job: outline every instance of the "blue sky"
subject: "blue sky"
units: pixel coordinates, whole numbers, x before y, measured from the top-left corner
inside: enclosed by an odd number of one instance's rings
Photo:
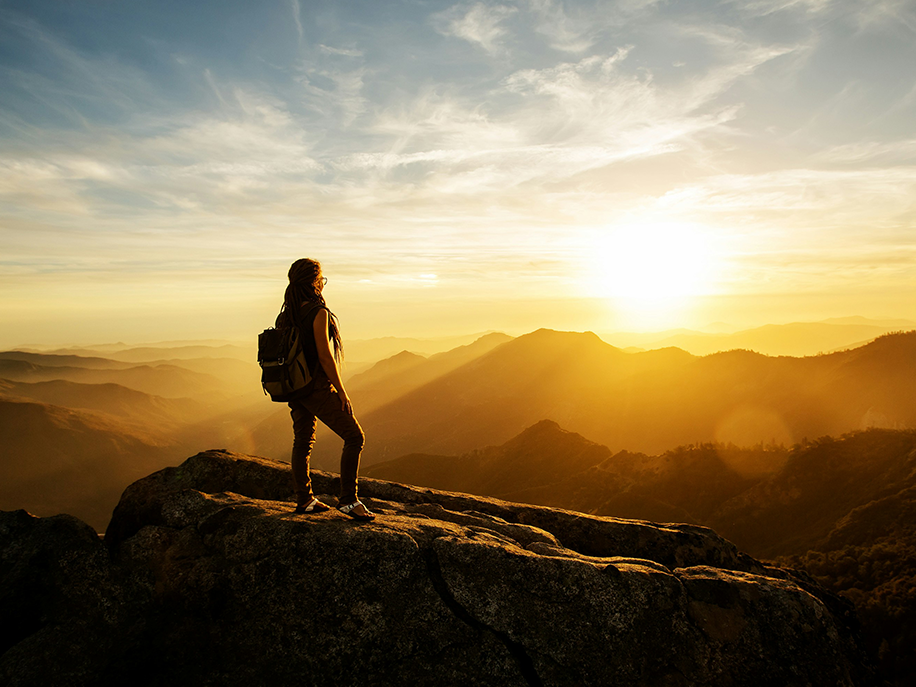
[[[855,314],[916,318],[916,1],[778,0],[568,2],[537,0],[514,2],[117,2],[0,2],[0,323],[0,345],[92,340],[239,337],[262,327],[277,308],[287,265],[302,254],[321,259],[330,278],[328,297],[354,335],[430,335],[501,329],[518,333],[542,326],[603,331],[644,326],[698,326],[717,319],[744,325]]]

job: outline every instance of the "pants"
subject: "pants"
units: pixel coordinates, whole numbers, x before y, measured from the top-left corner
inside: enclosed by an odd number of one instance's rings
[[[360,454],[364,443],[364,434],[355,417],[342,410],[339,396],[324,373],[319,370],[310,388],[302,397],[289,402],[293,426],[294,437],[291,460],[293,482],[298,502],[305,503],[313,498],[309,467],[310,455],[315,440],[316,418],[320,420],[344,440],[340,466],[340,504],[348,504],[357,500],[357,479]]]

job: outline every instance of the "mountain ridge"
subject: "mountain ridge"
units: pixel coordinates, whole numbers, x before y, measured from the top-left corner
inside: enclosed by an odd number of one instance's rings
[[[43,516],[65,511],[75,512],[97,527],[105,526],[124,486],[151,470],[173,463],[180,458],[180,447],[165,435],[152,433],[105,413],[88,412],[31,401],[17,401],[0,397],[0,464],[4,477],[0,484],[0,508],[7,509],[27,507]]]
[[[593,334],[540,330],[513,340],[359,418],[370,438],[364,454],[365,465],[411,453],[459,454],[480,446],[500,444],[545,417],[606,445],[651,452],[682,444],[707,441],[729,441],[746,445],[764,441],[793,443],[807,437],[842,433],[872,425],[898,427],[916,425],[916,332],[886,335],[859,349],[807,358],[771,357],[738,349],[697,358],[673,348],[629,354],[606,343]]]

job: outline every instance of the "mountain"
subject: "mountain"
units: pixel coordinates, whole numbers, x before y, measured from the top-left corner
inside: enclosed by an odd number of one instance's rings
[[[799,322],[776,325],[770,325],[734,332],[714,334],[689,330],[676,330],[669,332],[647,333],[625,333],[617,332],[602,334],[603,339],[622,347],[656,348],[673,346],[681,348],[695,355],[707,355],[718,352],[739,349],[751,350],[765,355],[803,357],[860,346],[880,336],[895,331],[916,329],[916,322],[905,320],[877,320],[859,317],[829,319],[819,322]]]
[[[376,363],[364,371],[354,375],[347,381],[348,393],[361,395],[365,398],[359,407],[377,406],[391,400],[416,387],[410,383],[407,373],[422,365],[427,361],[426,357],[406,350]],[[377,400],[372,399],[377,396]]]
[[[19,361],[33,364],[39,367],[55,367],[98,369],[106,370],[115,369],[124,369],[130,367],[130,364],[102,357],[73,355],[68,354],[41,353],[15,350],[0,352],[0,361]],[[17,369],[11,365],[11,369]],[[7,362],[3,364],[12,364]]]
[[[231,359],[249,362],[256,360],[256,346],[254,341],[250,347],[228,344],[210,346],[202,345],[160,346],[135,347],[109,353],[106,357],[116,360],[135,363],[140,362],[147,362],[166,359],[187,360],[206,358]]]
[[[885,327],[891,330],[908,330],[913,329],[916,325],[916,321],[904,319],[880,319],[868,318],[860,316],[850,316],[846,317],[829,318],[821,322],[828,324],[851,325],[865,325]]]
[[[132,423],[125,423],[112,416],[68,409],[41,403],[0,398],[0,471],[4,475],[0,485],[0,509],[26,508],[44,516],[66,511],[76,514],[97,528],[104,528],[121,492],[130,483],[148,472],[176,462],[181,455],[181,448],[160,434],[145,432]]]
[[[679,521],[702,524],[725,502],[780,471],[787,460],[787,450],[773,447],[743,448],[714,444],[680,447],[656,456],[621,451],[613,455],[608,448],[562,428],[555,422],[544,420],[530,427],[504,444],[474,450],[459,456],[412,454],[369,466],[363,471],[366,476],[453,491],[459,491],[603,515],[661,521]]]
[[[202,405],[189,399],[167,399],[147,394],[115,384],[85,384],[60,380],[33,383],[15,382],[0,379],[0,397],[23,400],[30,400],[71,409],[99,411],[147,425],[152,423],[174,427],[202,414]]]
[[[545,418],[563,421],[551,413],[554,398],[548,398],[547,389],[564,383],[565,373],[574,368],[578,372],[591,367],[596,375],[606,373],[628,355],[603,343],[593,334],[567,336],[547,330],[540,330],[509,342],[441,377],[364,416],[361,421],[370,437],[364,455],[365,464],[414,452],[457,453],[504,441],[525,427]],[[555,400],[562,402],[566,393],[553,393]]]
[[[345,350],[347,358],[352,361],[361,362],[375,362],[395,355],[400,352],[405,350],[425,356],[429,356],[469,344],[478,339],[493,332],[485,332],[475,334],[435,338],[385,337],[370,339],[354,339],[345,341]]]
[[[379,515],[374,523],[359,524],[334,510],[314,517],[292,514],[289,467],[269,460],[211,450],[133,484],[122,497],[103,541],[73,517],[34,518],[23,512],[0,513],[0,602],[6,620],[0,657],[0,680],[5,684],[119,685],[127,683],[183,685],[321,684],[410,685],[748,685],[872,685],[873,673],[858,644],[850,605],[793,571],[762,565],[706,528],[618,520],[370,480],[361,483],[362,496]],[[335,476],[315,472],[315,489],[324,498],[335,489]]]
[[[69,355],[83,357],[97,356],[111,360],[130,363],[147,362],[165,359],[228,358],[249,362],[256,359],[256,346],[254,341],[250,347],[220,342],[207,343],[203,342],[188,343],[182,342],[163,342],[158,344],[130,347],[124,344],[64,348],[39,352],[48,355]]]
[[[546,420],[531,427],[501,446],[483,448],[455,457],[412,454],[368,467],[365,472],[367,476],[447,490],[466,492],[503,498],[541,487],[556,489],[569,475],[579,473],[608,459],[611,453],[607,448],[589,441],[579,435],[564,430],[554,422]]]
[[[377,363],[369,369],[352,377],[347,383],[347,389],[362,412],[367,412],[399,397],[479,357],[511,339],[508,335],[500,333],[492,333],[482,337],[467,345],[457,347],[451,350],[433,355],[428,358],[405,351]]]
[[[858,509],[890,497],[899,498],[902,493],[916,486],[916,432],[872,429],[838,438],[824,437],[793,451],[779,473],[721,505],[706,523],[726,532],[741,546],[763,556],[802,554],[809,550],[827,545],[836,549],[844,538],[857,531],[856,521],[861,521],[861,514],[841,527],[840,522]],[[879,527],[880,523],[876,520],[869,523],[869,527]],[[859,532],[855,541],[860,541],[865,532]]]
[[[193,371],[184,367],[167,364],[103,368],[78,365],[46,364],[41,356],[42,364],[28,360],[5,358],[0,359],[0,378],[24,382],[36,382],[60,380],[89,384],[116,384],[152,395],[173,398],[189,397],[203,400],[217,396],[231,395],[234,389],[215,376]]]
[[[698,355],[702,355],[734,349],[747,349],[773,356],[808,356],[850,347],[888,333],[894,328],[875,324],[835,324],[823,323],[795,323],[780,325],[770,325],[726,335],[682,335],[663,339],[658,345],[679,347]],[[910,323],[908,328],[912,329],[914,324]]]
[[[593,334],[540,330],[513,340],[359,418],[367,434],[364,465],[411,453],[460,454],[482,446],[499,445],[541,419],[552,419],[564,427],[605,445],[652,453],[677,445],[716,441],[748,446],[760,442],[791,444],[809,437],[838,434],[870,426],[916,427],[916,332],[886,335],[859,349],[808,358],[770,357],[742,350],[697,357],[675,348],[628,354],[607,344]]]
[[[210,390],[217,395],[256,397],[263,393],[260,381],[261,370],[257,363],[252,360],[245,361],[232,358],[202,357],[204,358],[180,358],[151,361],[148,365],[156,369],[162,367],[166,369],[177,368],[184,369],[203,375],[207,378],[217,380],[217,385]]]
[[[682,446],[656,456],[622,451],[612,455],[608,448],[565,430],[552,421],[541,421],[502,445],[478,449],[459,456],[412,454],[366,467],[364,475],[442,489],[499,497],[511,494],[516,500],[611,516],[656,520],[660,509],[675,514],[683,521],[713,527],[756,556],[799,555],[817,546],[841,547],[849,537],[864,536],[865,507],[871,504],[868,536],[876,536],[880,515],[895,524],[901,504],[900,495],[916,487],[916,431],[869,429],[838,438],[826,437],[788,449],[773,447],[744,448],[713,444]]]

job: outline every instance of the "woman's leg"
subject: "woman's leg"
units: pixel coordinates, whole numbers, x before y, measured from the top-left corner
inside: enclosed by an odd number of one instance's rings
[[[309,469],[310,455],[315,440],[316,418],[313,412],[301,401],[295,400],[289,403],[290,411],[293,423],[293,431],[294,435],[291,460],[293,483],[297,500],[297,505],[303,505],[312,500],[313,496]]]
[[[329,385],[321,390],[319,399],[317,392],[309,398],[318,401],[317,405],[311,407],[316,416],[334,432],[344,440],[340,466],[340,504],[345,505],[357,501],[357,484],[360,453],[364,444],[364,434],[355,416],[342,410],[340,398],[335,390]]]

